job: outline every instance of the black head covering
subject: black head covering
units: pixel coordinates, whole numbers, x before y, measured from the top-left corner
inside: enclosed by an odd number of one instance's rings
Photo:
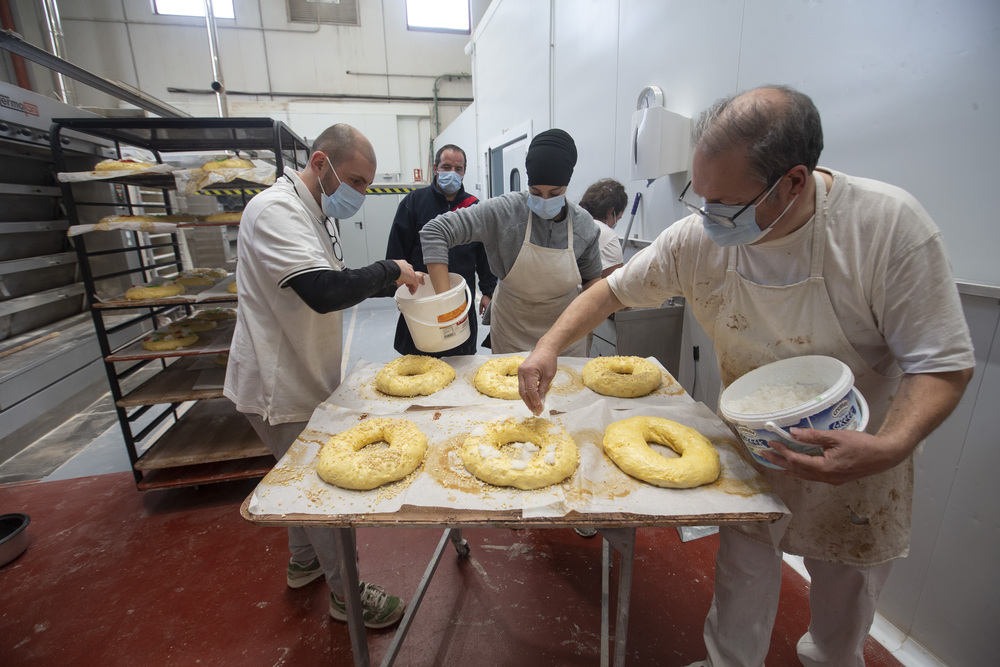
[[[540,133],[533,138],[527,151],[525,163],[528,185],[568,186],[577,159],[577,151],[573,138],[562,129],[551,129]]]

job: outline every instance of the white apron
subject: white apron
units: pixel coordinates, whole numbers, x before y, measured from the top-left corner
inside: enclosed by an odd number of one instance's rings
[[[869,404],[871,415],[866,431],[875,434],[883,422],[903,372],[895,363],[886,376],[873,370],[850,344],[851,324],[837,321],[823,275],[827,219],[826,210],[827,192],[823,177],[815,171],[816,205],[813,227],[810,276],[805,281],[786,286],[764,286],[743,278],[737,271],[738,248],[730,248],[722,301],[715,327],[714,339],[723,388],[751,370],[780,359],[808,354],[829,355],[846,363],[855,374],[855,384]],[[913,456],[891,470],[838,486],[804,480],[760,465],[745,455],[792,511],[792,518],[779,546],[786,552],[817,559],[859,565],[872,565],[907,554],[909,542],[913,484]],[[772,542],[766,526],[750,524],[738,527],[740,531],[761,541]]]
[[[524,240],[518,256],[506,277],[498,282],[491,306],[491,349],[494,355],[533,350],[538,341],[580,292],[581,277],[574,251],[574,239],[571,208],[567,207],[568,249],[555,249],[531,244],[532,215],[529,211]],[[587,342],[585,338],[574,343],[561,354],[568,356],[587,356]]]

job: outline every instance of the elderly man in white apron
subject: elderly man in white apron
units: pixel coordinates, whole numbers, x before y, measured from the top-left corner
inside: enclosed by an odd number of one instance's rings
[[[536,135],[530,143],[525,162],[529,192],[514,192],[480,202],[477,206],[446,213],[429,222],[420,232],[423,254],[432,283],[438,293],[449,290],[447,248],[475,241],[483,242],[491,270],[500,279],[489,308],[491,348],[494,353],[501,354],[530,350],[580,292],[598,279],[602,272],[598,227],[588,212],[566,199],[565,195],[577,158],[576,146],[569,134],[559,129],[550,129]],[[568,347],[564,354],[570,356],[587,356],[586,340],[581,340]]]
[[[809,630],[798,642],[798,656],[804,665],[864,666],[863,645],[892,562],[908,552],[913,484],[913,452],[955,407],[970,377],[975,357],[940,233],[914,197],[893,186],[816,167],[823,144],[820,117],[809,97],[784,86],[759,88],[720,101],[702,115],[698,127],[691,182],[680,197],[694,214],[674,224],[622,268],[578,298],[536,347],[520,369],[521,396],[536,411],[554,375],[557,349],[584,334],[597,321],[623,306],[656,306],[672,296],[682,296],[703,328],[712,336],[724,386],[765,363],[806,354],[832,355],[850,366],[871,410],[867,432],[793,430],[793,436],[825,449],[819,458],[796,454],[776,443],[768,459],[785,470],[771,470],[751,461],[793,513],[790,523],[776,546],[767,527],[754,524],[720,530],[714,599],[704,627],[708,666],[762,666],[778,606],[782,551],[803,556],[811,577]],[[699,207],[686,192],[690,189],[702,198]]]

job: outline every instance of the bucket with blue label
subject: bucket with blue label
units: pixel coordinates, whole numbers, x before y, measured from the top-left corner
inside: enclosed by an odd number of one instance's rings
[[[766,467],[779,468],[761,455],[765,451],[773,451],[767,442],[777,440],[797,452],[817,456],[822,455],[822,448],[796,440],[788,430],[794,427],[827,430],[864,430],[868,424],[869,412],[867,402],[854,385],[854,375],[847,365],[831,356],[811,355],[780,360],[756,369],[737,379],[724,391],[720,400],[720,412],[725,419],[732,424],[755,460]]]

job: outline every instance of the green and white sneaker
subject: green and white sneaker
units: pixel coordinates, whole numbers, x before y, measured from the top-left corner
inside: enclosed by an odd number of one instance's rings
[[[360,582],[360,597],[365,627],[376,629],[391,626],[399,621],[405,611],[405,603],[401,598],[387,594],[382,587],[364,582]],[[347,613],[345,600],[331,592],[329,612],[331,617],[339,621],[347,622]]]
[[[295,589],[300,588],[323,576],[324,574],[317,558],[314,557],[311,561],[303,564],[297,563],[293,560],[290,560],[287,568],[287,584],[289,588]]]

